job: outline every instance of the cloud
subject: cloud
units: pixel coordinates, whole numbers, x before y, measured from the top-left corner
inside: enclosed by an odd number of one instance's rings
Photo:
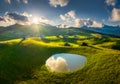
[[[39,22],[44,23],[49,23],[50,25],[51,21],[44,17],[40,17],[39,20]]]
[[[14,13],[7,13],[9,12],[5,13],[5,14],[4,18],[11,19],[13,21],[15,21],[13,22],[19,24],[24,25],[30,25],[32,20],[31,21],[31,17],[26,15],[23,13],[24,14]]]
[[[93,20],[92,20],[88,18],[89,19],[82,19],[83,23],[83,26],[94,27],[100,28],[103,27],[103,24],[97,21]]]
[[[49,4],[54,7],[60,6],[63,7],[68,5],[69,1],[70,0],[49,0]]]
[[[7,0],[5,1],[9,4],[11,4],[11,0]]]
[[[77,18],[76,20],[75,18],[75,27],[80,27],[84,26],[91,27],[95,27],[99,28],[103,27],[103,24],[94,20],[88,19],[90,18],[86,19],[81,19]]]
[[[56,27],[60,28],[68,28],[72,26],[70,25],[61,24]]]
[[[111,16],[111,20],[114,21],[120,21],[120,9],[114,8],[113,8]]]
[[[60,24],[60,28],[62,28],[66,27],[67,28],[73,26],[73,22],[74,23],[76,18],[76,14],[75,11],[72,10],[68,12],[63,15],[62,14],[59,16],[61,20],[65,22],[64,24]],[[65,23],[66,23],[66,24],[65,25]]]
[[[65,26],[68,25],[69,25],[70,28],[70,26],[75,27],[80,27],[84,26],[93,27],[102,27],[103,26],[102,23],[98,22],[94,20],[90,20],[88,17],[88,19],[84,19],[76,17],[76,15],[75,11],[72,10],[63,15],[61,14],[60,16],[61,20],[62,20],[66,23],[66,25],[65,25],[65,24],[60,25],[61,27],[62,28],[67,27]]]
[[[28,17],[32,17],[32,14],[27,14],[29,13],[25,12],[21,15]]]
[[[36,19],[39,23],[49,23],[51,21],[44,17],[35,17],[30,14],[29,14],[25,12],[23,14],[15,13],[6,13],[6,16],[10,18],[16,20],[14,21],[20,22],[20,21],[24,23],[27,22],[31,23],[32,25],[33,21],[31,21]]]
[[[110,15],[109,20],[113,22],[117,22],[120,21],[120,8],[115,8],[120,6],[118,5],[119,3],[119,1],[117,0],[107,0],[105,1],[108,6],[114,6],[112,7],[111,16]]]
[[[103,24],[100,23],[96,21],[93,21],[93,24],[89,27],[95,27],[99,28],[103,27]]]
[[[8,17],[7,17],[3,16],[5,17],[0,17],[0,26],[4,26],[4,27],[15,24],[16,22],[12,19]]]
[[[24,0],[22,1],[26,4],[28,4],[28,0]]]
[[[76,14],[75,11],[72,10],[67,13],[63,15],[61,13],[60,18],[64,21],[66,21],[70,19],[75,19],[76,18]]]
[[[41,23],[49,24],[53,24],[53,22],[52,21],[47,19],[48,18],[42,17],[35,17],[30,14],[29,14],[25,12],[23,14],[17,13],[10,13],[6,12],[4,16],[0,16],[0,26],[8,26],[18,23],[16,24],[25,25],[38,24],[43,24]]]
[[[90,26],[94,23],[93,22],[92,20],[88,18],[89,19],[81,19],[82,22],[83,20],[83,26]]]
[[[57,72],[68,72],[69,71],[68,66],[68,65],[65,59],[61,57],[58,57],[56,60],[54,57],[50,57],[46,62],[46,66],[48,66],[52,72],[56,71]]]
[[[7,21],[2,17],[0,16],[0,21]]]
[[[2,17],[0,17],[0,26],[6,26],[4,27],[8,26],[13,25],[17,23],[17,24],[26,25],[30,24],[30,20],[28,19],[31,18],[22,14],[16,13],[7,13],[9,12],[5,13],[6,14]]]
[[[15,0],[18,2],[20,2],[20,0]]]
[[[116,4],[116,0],[105,0],[105,2],[108,6],[112,5],[110,6],[115,6]]]
[[[28,4],[28,1],[30,0],[15,0],[18,2],[22,2],[26,4]],[[8,3],[11,4],[11,1],[13,0],[4,0]]]
[[[66,19],[68,18],[63,15],[60,15],[60,18],[64,21],[68,20]]]
[[[80,27],[81,26],[81,22],[80,19],[75,19],[75,27]]]
[[[21,14],[15,13],[6,13],[5,16],[6,16],[17,21],[22,21],[27,22],[28,21],[28,17]]]
[[[72,10],[68,12],[68,16],[69,16],[74,19],[76,18],[76,14],[75,11]]]

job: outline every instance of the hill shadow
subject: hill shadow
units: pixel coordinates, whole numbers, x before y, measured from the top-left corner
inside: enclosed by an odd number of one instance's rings
[[[21,40],[17,45],[17,46],[21,44],[22,44],[22,42],[26,40],[26,38],[22,38]]]
[[[103,49],[92,46],[88,46],[88,47],[101,50]]]

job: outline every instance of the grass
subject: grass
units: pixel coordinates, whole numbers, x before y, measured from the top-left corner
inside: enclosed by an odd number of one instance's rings
[[[49,36],[45,39],[33,38],[29,38],[25,40],[18,39],[5,41],[1,41],[0,44],[0,82],[3,84],[29,84],[77,84],[119,84],[120,80],[120,66],[119,68],[120,62],[120,51],[118,50],[113,49],[110,47],[104,47],[108,42],[108,46],[109,46],[119,41],[119,38],[112,38],[107,42],[103,42],[99,43],[98,44],[96,40],[92,40],[92,37],[90,40],[86,39],[82,40],[78,39],[67,38],[69,39],[56,38],[55,36]],[[85,66],[76,71],[67,73],[53,73],[48,71],[44,65],[46,60],[52,55],[58,53],[71,53],[83,55],[87,57],[87,62]],[[83,42],[83,41],[88,43],[90,45],[88,46],[79,46],[79,44]],[[67,47],[63,46],[64,42],[68,42],[73,46]],[[4,81],[8,81],[7,83]]]
[[[120,62],[120,38],[115,38],[107,36],[103,36],[99,34],[89,33],[82,30],[77,29],[73,28],[67,29],[59,29],[52,27],[48,28],[43,26],[42,25],[38,27],[37,25],[29,26],[17,26],[19,25],[13,26],[13,29],[2,32],[1,31],[0,38],[0,83],[3,84],[119,84],[120,82],[120,66],[119,68]],[[84,67],[80,68],[80,69],[73,72],[65,73],[63,73],[49,72],[45,66],[45,61],[52,55],[57,53],[70,53],[83,55],[87,57],[87,62]],[[40,34],[46,35],[45,38],[41,39],[39,38]],[[84,42],[88,44],[88,46],[79,46]],[[31,37],[24,40],[20,38],[23,37],[26,36]],[[64,46],[64,43],[68,42],[71,46]],[[68,38],[63,38],[64,35],[68,35]],[[74,35],[78,36],[76,37],[78,38],[73,38]],[[56,36],[61,36],[59,37]]]

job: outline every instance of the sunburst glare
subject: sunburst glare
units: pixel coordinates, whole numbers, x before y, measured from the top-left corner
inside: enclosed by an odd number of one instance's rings
[[[39,22],[39,18],[35,17],[33,17],[32,22],[35,24],[39,24],[40,20]]]

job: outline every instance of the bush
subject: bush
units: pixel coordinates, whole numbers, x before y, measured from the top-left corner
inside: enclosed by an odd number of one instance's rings
[[[89,45],[85,42],[83,42],[82,41],[81,46],[87,46]]]

